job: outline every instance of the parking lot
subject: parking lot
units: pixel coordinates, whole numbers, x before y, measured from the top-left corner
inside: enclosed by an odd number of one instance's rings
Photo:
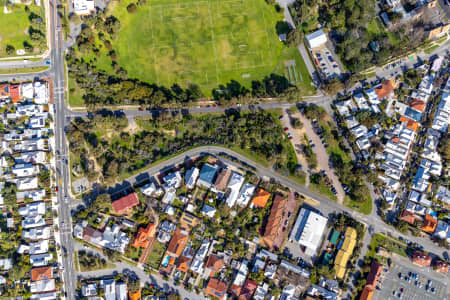
[[[337,62],[331,51],[327,48],[319,48],[312,51],[315,63],[320,71],[321,75],[323,79],[330,79],[338,76],[342,73]]]
[[[448,279],[443,275],[437,273],[429,268],[422,269],[406,261],[397,261],[391,269],[385,274],[384,278],[374,293],[375,299],[401,299],[405,300],[422,299],[428,300],[441,299],[448,299],[448,293],[447,289]]]

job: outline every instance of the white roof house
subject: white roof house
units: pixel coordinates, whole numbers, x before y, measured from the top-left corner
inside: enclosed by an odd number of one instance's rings
[[[46,224],[45,219],[41,216],[43,215],[38,215],[34,216],[29,216],[25,217],[22,221],[22,228],[26,229],[31,228],[44,226]]]
[[[436,77],[432,74],[433,75],[425,75],[422,79],[419,85],[418,89],[423,92],[430,95],[433,89],[433,85],[434,77]]]
[[[17,152],[27,152],[32,151],[47,150],[44,139],[34,139],[30,140],[26,140],[18,143],[14,145],[13,149]]]
[[[55,279],[49,279],[47,280],[43,280],[32,282],[31,281],[30,287],[30,291],[33,293],[37,293],[53,291],[55,290]]]
[[[31,82],[27,83],[24,83],[20,86],[22,86],[22,95],[24,99],[30,100],[34,98],[34,92],[33,83]]]
[[[41,128],[45,127],[46,122],[47,118],[47,116],[45,115],[38,115],[40,116],[36,116],[30,117],[28,125],[31,128]]]
[[[210,240],[204,239],[206,240],[203,240],[201,245],[195,256],[190,268],[193,272],[200,273],[204,272],[203,271],[204,260],[208,253],[209,248],[211,244]]]
[[[360,110],[370,110],[370,108],[365,98],[361,93],[356,93],[358,94],[354,94],[353,97],[356,103]]]
[[[28,198],[33,200],[34,201],[43,201],[46,195],[45,189],[41,189],[39,190],[30,190],[16,193],[16,199],[19,200],[25,199]]]
[[[39,300],[56,300],[57,298],[57,293],[55,292],[49,292],[45,293],[33,294],[30,298],[30,299]]]
[[[32,202],[34,203],[30,203],[22,207],[20,207],[18,211],[20,215],[25,216],[29,216],[44,215],[46,211],[46,207],[45,202]]]
[[[239,191],[241,188],[245,179],[241,174],[234,172],[232,174],[229,182],[227,188],[231,190],[231,191],[228,198],[227,197],[226,203],[229,207],[233,207],[234,206],[239,194]]]
[[[102,239],[99,244],[103,247],[108,248],[112,250],[124,253],[127,246],[130,241],[130,239],[124,232],[120,231],[120,229],[119,225],[115,224],[112,227],[108,226],[105,229],[102,234]]]
[[[216,208],[207,204],[204,204],[201,209],[201,213],[211,218],[214,217],[214,216],[216,212]]]
[[[324,33],[322,29],[320,29],[306,36],[306,39],[308,43],[309,48],[313,49],[314,48],[318,47],[325,44],[327,41],[327,37],[325,33]]]
[[[29,243],[29,254],[31,255],[38,254],[42,254],[47,253],[49,249],[49,245],[48,240],[43,240],[41,241]]]
[[[81,292],[83,297],[86,297],[93,296],[97,295],[97,284],[95,283],[89,283],[91,284],[86,284],[81,287]]]
[[[164,188],[167,190],[172,188],[177,189],[181,186],[182,181],[182,177],[180,172],[178,171],[167,174],[163,179],[164,183]]]
[[[34,268],[35,267],[45,266],[48,265],[49,261],[53,259],[53,257],[52,253],[46,253],[44,254],[30,255],[30,264],[32,264]]]
[[[30,152],[20,153],[19,157],[15,157],[15,159],[16,163],[20,163],[25,164],[25,163],[42,164],[46,163],[46,152],[42,151],[33,151],[35,152]]]
[[[95,4],[94,0],[74,0],[73,3],[74,8],[74,12],[79,15],[86,15],[90,14],[95,11]]]
[[[350,99],[341,101],[335,103],[335,106],[341,116],[348,116],[353,112],[357,111],[357,108],[352,99]]]
[[[127,290],[127,286],[126,283],[122,282],[118,283],[116,283],[116,300],[128,300]]]
[[[253,296],[253,299],[256,300],[264,300],[266,295],[267,294],[269,289],[269,285],[266,283],[261,283],[257,288]]]
[[[432,127],[433,129],[446,133],[447,131],[448,125],[450,121],[450,96],[449,94],[444,92],[442,95],[440,102],[438,103],[433,122]]]
[[[236,274],[234,279],[233,284],[237,286],[242,286],[244,283],[248,273],[248,261],[244,259],[243,260],[241,263],[237,273]]]
[[[36,175],[39,173],[39,167],[35,165],[31,164],[17,164],[13,167],[12,172],[16,177],[26,177]]]
[[[106,279],[100,281],[100,285],[104,290],[104,294],[105,300],[116,300],[116,284],[114,280],[115,279]]]
[[[364,136],[355,141],[357,145],[360,150],[366,150],[370,148],[371,144],[367,138],[367,137]]]
[[[163,191],[160,187],[156,185],[156,183],[152,181],[152,182],[149,183],[141,187],[141,192],[145,195],[150,197],[151,196],[156,195],[160,195],[164,192]]]
[[[369,98],[369,102],[373,105],[376,105],[381,103],[381,102],[378,96],[373,88],[371,88],[364,91],[368,97]]]
[[[444,186],[440,186],[437,191],[435,196],[436,200],[441,201],[444,203],[449,204],[450,204],[450,190]]]
[[[36,177],[28,177],[26,178],[19,178],[16,183],[18,191],[26,190],[29,190],[38,188],[38,178]]]
[[[44,227],[42,227],[29,229],[27,230],[23,230],[22,235],[25,239],[35,240],[48,239],[50,238],[50,227],[48,226]]]
[[[195,167],[193,167],[185,173],[185,184],[188,189],[193,189],[199,176],[199,169]]]
[[[351,132],[355,137],[355,138],[359,138],[363,136],[368,133],[368,131],[367,127],[363,125],[360,125],[355,127],[350,130]]]
[[[238,197],[237,201],[236,201],[238,205],[242,207],[246,206],[251,199],[254,193],[256,187],[252,184],[247,182],[243,186]]]
[[[302,208],[289,237],[289,241],[296,242],[306,248],[304,253],[310,256],[315,255],[321,243],[328,219],[308,209]]]
[[[356,119],[354,116],[349,116],[345,118],[345,122],[347,126],[348,129],[351,129],[359,125],[360,124]]]
[[[34,88],[35,94],[34,102],[37,104],[48,104],[49,96],[47,85],[46,86],[45,82],[36,81],[34,84]]]

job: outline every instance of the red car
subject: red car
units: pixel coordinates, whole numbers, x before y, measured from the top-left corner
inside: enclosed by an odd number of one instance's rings
[[[286,131],[288,131],[288,127],[284,127],[284,131],[288,132]]]

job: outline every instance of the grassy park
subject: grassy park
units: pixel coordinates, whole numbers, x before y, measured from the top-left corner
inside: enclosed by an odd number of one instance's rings
[[[16,4],[7,4],[7,10],[4,9],[6,0],[0,0],[1,9],[0,10],[0,57],[16,56],[16,49],[25,49],[25,44],[36,46],[32,40],[29,32],[31,27],[35,28],[34,30],[45,30],[45,14],[43,5],[39,6],[35,5],[34,2],[30,5]],[[33,46],[35,55],[40,50],[44,50]],[[10,53],[7,52],[7,48],[12,46],[14,50]],[[40,18],[41,22],[35,21],[33,25],[33,18]]]
[[[106,15],[112,15],[120,21],[120,30],[111,42],[113,51],[118,55],[117,63],[126,70],[129,77],[168,87],[176,83],[185,88],[191,83],[198,84],[206,96],[210,96],[212,89],[234,80],[249,88],[253,80],[259,80],[272,73],[284,76],[288,73],[284,61],[291,60],[295,61],[295,74],[292,74],[292,82],[304,88],[305,95],[314,93],[310,76],[301,57],[295,48],[290,49],[279,41],[276,26],[278,22],[283,20],[283,14],[277,11],[273,5],[269,5],[263,0],[222,1],[216,0],[197,1],[189,0],[150,0],[138,6],[134,13],[127,12],[127,7],[134,2],[127,0],[119,2],[110,2]],[[83,59],[90,62],[107,73],[114,73],[113,62],[108,49],[102,46],[99,39],[97,43],[100,53],[83,53]],[[78,95],[73,100],[81,99]]]

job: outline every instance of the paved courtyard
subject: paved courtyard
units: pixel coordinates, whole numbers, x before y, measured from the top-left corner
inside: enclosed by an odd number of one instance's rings
[[[394,266],[389,271],[385,273],[384,278],[378,286],[381,289],[376,289],[374,293],[374,298],[387,300],[392,299],[414,300],[416,299],[427,300],[448,299],[449,296],[447,287],[449,278],[441,274],[437,273],[429,268],[421,268],[402,258],[394,258]],[[420,277],[416,280],[411,277],[411,281],[405,280],[405,274],[408,278],[410,272],[418,275]],[[426,288],[430,279],[431,283],[427,292]],[[434,293],[430,291],[434,287]],[[401,272],[402,278],[400,279],[400,274]],[[401,291],[403,288],[403,294]]]

